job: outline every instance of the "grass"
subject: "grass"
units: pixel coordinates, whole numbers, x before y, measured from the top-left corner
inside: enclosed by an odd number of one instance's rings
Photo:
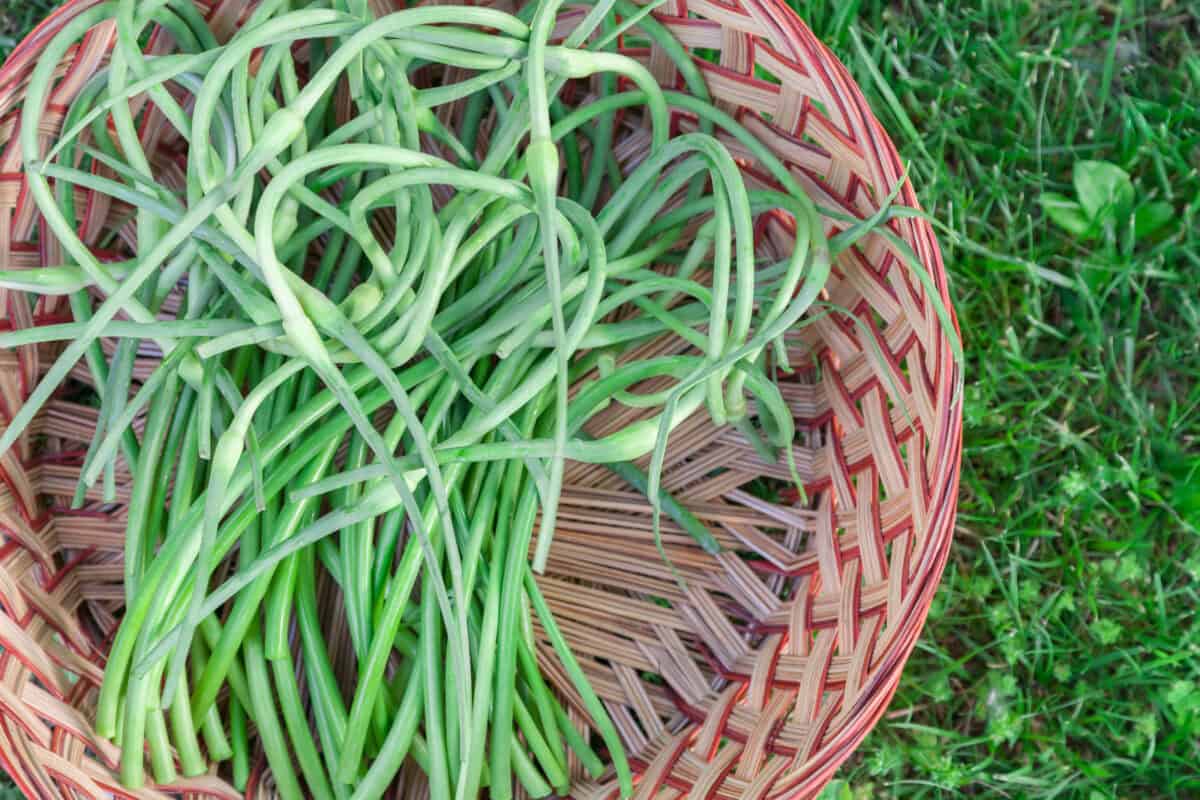
[[[830,796],[1085,798],[1200,797],[1200,538],[1200,300],[1200,175],[1200,8],[1189,3],[1075,0],[934,2],[798,2],[802,12],[849,66],[910,166],[924,206],[938,219],[968,360],[964,466],[956,545],[930,620],[885,721],[868,737]],[[1141,218],[1154,203],[1169,213],[1158,232],[1133,235],[1128,196],[1098,214],[1100,225],[1069,231],[1049,218],[1039,199],[1054,192],[1088,206],[1100,194],[1093,161],[1113,163],[1131,174]],[[1086,197],[1079,199],[1073,179],[1082,170]]]
[[[6,58],[8,54],[27,33],[51,11],[61,3],[56,0],[0,0],[0,59]]]
[[[821,37],[847,62],[907,161],[925,207],[937,217],[968,357],[965,453],[957,541],[927,628],[889,712],[829,790],[829,797],[1195,798],[1200,795],[1200,501],[1200,12],[1194,3],[1173,1],[989,0],[937,3],[914,0],[792,0]],[[5,47],[53,4],[44,0],[0,0],[0,45]],[[1107,169],[1089,162],[1114,164],[1132,177],[1132,201]],[[1139,224],[1166,208],[1161,227]]]

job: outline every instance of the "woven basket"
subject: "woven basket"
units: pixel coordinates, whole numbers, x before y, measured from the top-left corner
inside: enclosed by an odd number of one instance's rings
[[[765,503],[744,487],[762,476],[788,479],[783,467],[762,462],[738,433],[714,428],[703,412],[686,422],[672,438],[663,484],[710,526],[724,550],[711,557],[667,521],[664,545],[686,588],[665,568],[652,543],[648,502],[602,468],[569,464],[557,535],[542,586],[565,633],[620,730],[635,767],[639,799],[813,797],[883,714],[924,621],[951,542],[960,460],[960,368],[926,291],[882,236],[872,235],[840,256],[825,297],[859,317],[824,316],[796,331],[790,342],[798,370],[781,385],[801,431],[795,456],[807,485],[807,503]],[[91,496],[83,510],[66,510],[97,414],[90,408],[57,398],[0,464],[0,752],[4,768],[30,798],[98,798],[127,795],[114,776],[119,754],[90,727],[108,643],[121,617],[124,508]],[[687,48],[719,53],[719,63],[697,58],[713,94],[783,160],[820,205],[865,218],[902,178],[902,162],[845,69],[781,0],[669,1],[655,12]],[[0,73],[0,255],[3,270],[63,262],[24,187],[16,130],[22,113],[40,114],[44,138],[52,141],[74,96],[104,62],[115,40],[112,25],[99,25],[66,57],[47,109],[22,109],[24,86],[46,41],[97,0],[75,0],[53,15],[16,49]],[[0,414],[10,419],[54,353],[31,347],[0,353]],[[69,318],[65,301],[3,294],[0,323],[17,329]],[[931,227],[917,218],[888,223],[918,254],[945,304],[949,303],[943,264]],[[93,243],[115,228],[129,238],[130,212],[107,198],[80,194],[87,211],[80,236]],[[215,774],[131,796],[238,797]],[[146,146],[169,172],[181,146],[168,125],[146,125]],[[248,12],[245,0],[199,3],[220,38]],[[785,253],[790,245],[786,219],[760,226],[758,248]],[[670,59],[660,51],[632,50],[664,84],[680,85]],[[589,783],[572,763],[576,798],[614,797],[614,782]],[[645,130],[634,119],[623,127],[617,155],[634,153]],[[573,709],[580,708],[549,651],[542,665]],[[425,797],[416,772],[404,770],[394,796]],[[331,585],[325,588],[330,637],[344,628]],[[262,764],[252,778],[249,796],[274,796]],[[601,418],[596,434],[628,422],[617,408]],[[896,202],[916,207],[915,191],[906,183]],[[768,183],[748,157],[742,164],[754,182]],[[147,375],[155,355],[147,349],[135,375]],[[170,40],[156,33],[148,47],[165,53]],[[692,121],[679,113],[674,127],[689,130]],[[127,470],[117,499],[129,498]]]

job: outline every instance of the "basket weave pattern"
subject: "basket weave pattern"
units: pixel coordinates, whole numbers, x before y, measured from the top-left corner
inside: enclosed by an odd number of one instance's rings
[[[703,412],[688,420],[672,437],[662,484],[710,526],[724,550],[710,556],[666,519],[663,544],[682,581],[664,565],[652,541],[649,503],[602,467],[568,464],[557,535],[542,587],[561,625],[622,734],[638,774],[637,798],[765,798],[814,796],[884,712],[922,625],[945,562],[952,533],[960,456],[961,409],[951,345],[923,288],[882,236],[872,235],[841,255],[823,299],[854,312],[858,325],[838,313],[817,314],[787,340],[797,371],[780,383],[801,434],[794,450],[807,492],[806,503],[759,500],[746,485],[764,476],[788,480],[786,467],[764,462],[738,432],[715,428]],[[109,640],[119,622],[123,600],[121,556],[129,473],[119,465],[118,505],[104,505],[97,490],[82,510],[67,510],[97,412],[65,399],[55,399],[0,467],[0,761],[28,798],[94,798],[127,795],[114,777],[119,753],[89,726]],[[671,0],[654,13],[690,51],[719,52],[719,63],[697,59],[714,97],[778,155],[821,207],[866,218],[904,175],[898,155],[844,68],[781,0]],[[45,140],[52,141],[74,96],[106,60],[115,38],[111,24],[96,26],[62,63],[48,108],[21,110],[24,87],[45,41],[96,0],[66,5],[17,48],[0,75],[0,269],[63,263],[25,190],[16,134],[21,113],[39,113]],[[0,421],[10,419],[54,353],[33,346],[0,353]],[[130,209],[99,195],[80,192],[83,240],[97,243],[116,230],[118,243],[133,237]],[[17,329],[71,318],[64,298],[29,299],[1,290],[0,325]],[[917,218],[888,223],[916,252],[948,306],[945,272],[930,225]],[[142,134],[166,180],[179,169],[180,139],[152,113]],[[131,796],[239,797],[218,777],[204,777]],[[233,30],[248,9],[242,0],[200,3],[219,37]],[[683,86],[671,60],[659,50],[626,50],[647,65],[664,86]],[[759,226],[759,252],[787,253],[791,241],[787,218]],[[548,647],[539,657],[582,729],[588,723]],[[623,167],[634,163],[646,129],[625,120],[616,145]],[[588,782],[573,763],[573,797],[613,797],[616,784]],[[634,411],[614,404],[589,429],[595,436],[628,423]],[[725,140],[755,185],[771,184],[741,147]],[[418,775],[405,769],[394,796],[423,797]],[[342,626],[332,585],[324,588],[332,640]],[[147,375],[158,354],[146,344],[134,375]],[[271,796],[269,777],[259,768],[249,794]],[[352,677],[351,653],[334,642],[334,657]],[[905,184],[896,202],[916,207],[912,184]],[[677,112],[672,125],[688,131],[695,121]],[[166,53],[170,41],[156,33],[150,49]],[[91,380],[82,364],[74,378]]]

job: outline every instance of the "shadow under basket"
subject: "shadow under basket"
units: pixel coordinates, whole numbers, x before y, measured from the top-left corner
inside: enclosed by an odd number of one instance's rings
[[[569,642],[616,724],[635,769],[637,798],[808,798],[816,795],[885,711],[928,612],[952,539],[961,453],[961,367],[929,291],[949,307],[945,270],[930,224],[912,216],[886,223],[912,249],[932,281],[925,285],[886,238],[873,233],[839,255],[823,298],[857,316],[823,312],[787,336],[796,371],[779,379],[796,421],[795,456],[808,496],[761,500],[750,485],[766,478],[788,483],[787,467],[765,462],[737,431],[716,428],[702,410],[672,435],[662,484],[711,529],[723,550],[712,556],[664,517],[665,552],[683,579],[679,582],[654,548],[649,502],[603,467],[568,463],[555,542],[541,586]],[[117,504],[105,504],[98,487],[80,510],[69,507],[97,413],[60,396],[48,403],[0,467],[0,761],[28,798],[240,797],[218,774],[130,793],[117,780],[118,749],[94,734],[92,720],[107,649],[123,612],[122,549],[130,474],[119,464]],[[653,13],[693,54],[714,98],[778,156],[820,207],[867,219],[904,177],[898,154],[845,68],[781,0],[667,1]],[[52,143],[73,98],[106,62],[116,40],[112,23],[99,24],[77,43],[58,70],[47,109],[22,109],[25,87],[45,43],[96,0],[72,0],[20,44],[0,72],[0,257],[6,270],[64,263],[25,188],[18,135],[21,113],[40,113],[42,137]],[[10,420],[56,352],[43,345],[0,351],[0,419]],[[132,235],[131,210],[105,197],[81,193],[84,242],[122,242]],[[1,292],[0,319],[9,330],[71,319],[66,299]],[[250,2],[196,3],[220,39],[246,19]],[[167,124],[143,131],[145,146],[169,170],[183,144]],[[656,48],[629,49],[665,87],[683,85],[672,61]],[[542,662],[582,731],[589,722],[547,645]],[[573,762],[573,798],[615,798],[614,779],[592,780]],[[759,226],[759,251],[789,253],[788,219]],[[344,624],[331,581],[322,598],[332,649]],[[418,770],[406,768],[391,791],[394,797],[424,797]],[[269,771],[260,757],[246,796],[274,797]],[[747,152],[726,140],[753,185],[771,184]],[[595,434],[624,425],[629,411],[615,404],[600,416]],[[635,118],[620,128],[617,154],[646,132]],[[170,52],[170,39],[158,30],[146,46],[155,53]],[[671,121],[676,132],[694,129],[694,120],[676,108]],[[906,181],[894,202],[916,208],[914,188]],[[140,353],[135,378],[153,368],[155,352]],[[583,15],[568,5],[559,31]],[[82,363],[71,380],[91,380]],[[826,217],[827,234],[845,226]],[[564,99],[580,103],[587,88]]]

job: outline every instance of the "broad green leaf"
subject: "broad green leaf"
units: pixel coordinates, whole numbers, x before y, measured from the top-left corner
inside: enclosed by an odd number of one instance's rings
[[[853,800],[853,794],[849,782],[841,779],[836,779],[828,783],[817,799],[820,800]]]
[[[1058,225],[1073,235],[1081,238],[1087,236],[1092,225],[1090,218],[1086,216],[1079,204],[1060,194],[1051,192],[1041,194],[1038,201],[1043,207],[1048,217]]]
[[[1168,690],[1166,696],[1167,703],[1177,712],[1181,714],[1200,711],[1200,691],[1193,680],[1175,680]]]
[[[1141,206],[1136,211],[1134,217],[1134,229],[1135,237],[1139,239],[1149,236],[1158,231],[1171,222],[1176,213],[1174,207],[1169,203],[1160,201]]]
[[[1073,177],[1079,204],[1088,220],[1095,222],[1118,222],[1127,217],[1134,204],[1134,189],[1129,174],[1119,167],[1108,162],[1085,160],[1075,163]]]

